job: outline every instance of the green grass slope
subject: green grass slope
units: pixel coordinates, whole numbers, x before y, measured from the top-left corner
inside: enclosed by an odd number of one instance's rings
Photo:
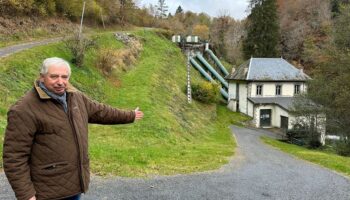
[[[138,60],[131,70],[119,77],[119,83],[117,87],[111,79],[104,77],[100,71],[95,68],[97,49],[88,50],[84,67],[78,68],[72,65],[72,74],[71,83],[76,87],[98,101],[120,108],[133,109],[138,106],[145,114],[144,119],[133,124],[108,126],[96,125],[90,125],[89,133],[91,169],[93,173],[103,175],[109,174],[121,176],[147,176],[157,174],[162,174],[166,175],[215,169],[228,162],[228,157],[233,155],[235,144],[228,127],[231,123],[238,123],[246,118],[242,116],[228,111],[224,105],[206,105],[195,102],[188,104],[186,95],[182,91],[186,84],[186,59],[174,44],[152,32],[140,31],[135,33],[143,42],[143,50]],[[40,64],[44,58],[55,56],[70,60],[72,56],[61,43],[34,48],[5,58],[0,59],[0,90],[1,94],[0,111],[0,151],[2,155],[2,146],[6,121],[6,113],[9,107],[13,103],[29,89],[37,75]],[[123,48],[123,44],[115,40],[111,33],[97,35],[99,48]],[[193,70],[192,72],[194,81],[199,80],[201,76]]]
[[[343,174],[349,177],[350,177],[350,158],[346,157],[340,156],[332,152],[327,152],[327,151],[307,149],[307,148],[294,145],[283,142],[273,139],[266,137],[262,137],[262,139],[265,143],[277,148],[285,152],[293,155],[301,159],[306,160],[330,169]]]

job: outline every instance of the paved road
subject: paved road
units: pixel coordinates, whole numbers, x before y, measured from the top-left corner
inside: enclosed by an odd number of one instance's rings
[[[31,48],[36,46],[43,45],[59,41],[63,39],[64,38],[60,37],[58,38],[54,38],[38,41],[21,44],[7,47],[1,48],[0,49],[0,58],[3,57],[5,57],[11,54],[27,49]]]
[[[182,199],[209,199],[216,200],[220,199],[235,200],[262,200],[266,199],[281,200],[350,200],[350,180],[342,176],[320,167],[292,157],[261,143],[259,136],[266,135],[274,136],[275,135],[266,131],[246,129],[245,128],[231,127],[238,141],[238,148],[235,156],[230,163],[218,170],[207,172],[188,175],[181,175],[161,177],[155,177],[147,179],[115,178],[104,178],[93,176],[89,192],[83,196],[83,200],[108,199],[147,199],[151,200],[158,199]],[[3,173],[0,176],[0,199],[9,199],[13,198],[8,185],[4,184]]]

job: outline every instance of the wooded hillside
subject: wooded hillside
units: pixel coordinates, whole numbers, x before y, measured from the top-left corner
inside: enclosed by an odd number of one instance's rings
[[[248,25],[249,19],[240,21],[232,18],[228,13],[222,12],[219,16],[214,18],[209,16],[205,13],[195,13],[190,11],[184,12],[180,4],[175,13],[171,13],[167,12],[167,1],[160,1],[154,5],[149,5],[143,8],[138,8],[135,0],[86,0],[85,16],[85,23],[95,26],[102,27],[103,24],[107,26],[115,25],[119,26],[132,25],[147,27],[157,27],[172,31],[169,35],[174,34],[190,35],[191,34],[199,35],[201,39],[210,41],[219,56],[224,58],[232,64],[237,65],[241,64],[244,60],[242,53],[242,43],[247,34]],[[270,41],[276,36],[277,47],[276,56],[282,56],[297,65],[304,66],[307,70],[314,68],[315,52],[322,48],[325,41],[329,40],[333,22],[337,15],[342,4],[349,3],[349,0],[268,0],[251,0],[250,15],[252,17],[255,2],[275,2],[277,6],[277,19],[279,34],[275,36],[270,36]],[[8,0],[4,1],[0,1],[0,35],[14,34],[13,27],[9,21],[14,20],[19,17],[26,17],[31,18],[36,17],[35,21],[39,22],[43,18],[67,19],[73,22],[79,22],[83,6],[83,1],[77,0]],[[26,23],[26,20],[20,20],[19,25],[19,27]],[[265,13],[273,13],[273,8]],[[59,23],[53,23],[55,26],[60,27]],[[48,27],[55,31],[55,27]]]
[[[83,1],[79,0],[44,0],[46,1],[38,0],[8,0],[4,1],[0,1],[0,11],[2,15],[17,16],[34,16],[49,17],[51,16],[68,18],[73,21],[78,20],[81,16],[83,5]],[[86,7],[84,17],[91,21],[110,23],[138,23],[145,18],[143,10],[135,6],[134,0],[87,0],[86,3]]]

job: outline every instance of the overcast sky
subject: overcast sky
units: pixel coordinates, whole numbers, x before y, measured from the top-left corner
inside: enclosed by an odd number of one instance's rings
[[[170,13],[174,14],[176,10],[179,5],[183,8],[184,11],[190,11],[198,13],[204,12],[213,17],[215,17],[223,13],[227,13],[235,19],[244,19],[247,15],[246,11],[248,6],[248,0],[165,0],[166,5],[168,5]],[[147,8],[149,4],[157,5],[158,0],[138,0],[139,6],[147,6]]]

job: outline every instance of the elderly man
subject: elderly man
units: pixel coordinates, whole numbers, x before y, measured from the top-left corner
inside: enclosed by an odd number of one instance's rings
[[[21,200],[50,199],[80,199],[80,194],[87,191],[90,177],[89,168],[88,143],[88,123],[109,124],[120,124],[131,123],[143,117],[143,113],[137,109],[132,111],[123,111],[91,100],[82,93],[70,86],[69,81],[71,70],[69,64],[61,58],[48,58],[43,62],[40,74],[40,79],[35,81],[33,88],[11,107],[8,113],[8,124],[6,129],[3,153],[4,170],[17,198]]]

